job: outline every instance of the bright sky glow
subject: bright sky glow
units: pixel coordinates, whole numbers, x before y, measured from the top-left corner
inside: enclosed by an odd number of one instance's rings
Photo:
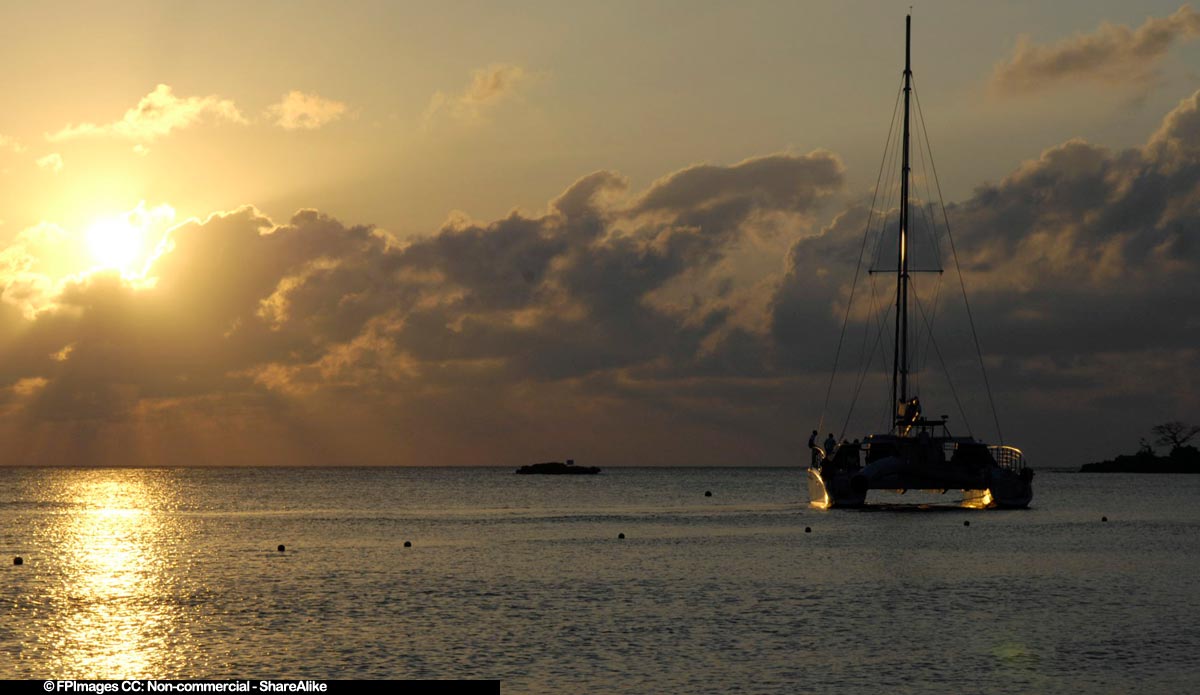
[[[807,455],[796,434],[817,423],[850,279],[901,76],[905,6],[886,2],[725,3],[407,3],[163,2],[15,4],[5,12],[4,46],[18,60],[0,74],[0,92],[15,96],[0,116],[0,445],[22,462],[519,464],[571,455],[593,464],[791,463]],[[1111,455],[1166,419],[1200,420],[1200,265],[1195,171],[1200,170],[1200,13],[1177,1],[1010,4],[932,0],[913,15],[913,70],[986,355],[1008,433],[1033,462]],[[990,423],[972,387],[960,389],[974,423]],[[942,347],[950,370],[969,366],[950,333]],[[954,309],[937,307],[938,321],[955,322]]]
[[[97,221],[87,230],[87,242],[93,257],[105,268],[117,269],[126,272],[130,270],[133,264],[141,253],[143,244],[142,230],[131,225],[124,218],[110,218]]]

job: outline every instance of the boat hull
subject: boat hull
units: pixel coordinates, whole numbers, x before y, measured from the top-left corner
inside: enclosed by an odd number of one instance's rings
[[[877,460],[862,468],[813,467],[806,470],[811,505],[822,509],[863,507],[869,490],[885,490],[894,491],[921,490],[939,492],[955,489],[963,491],[962,505],[973,508],[1027,508],[1032,500],[1032,470],[1023,468],[1020,472],[994,464],[982,468],[942,463],[920,463],[894,456]]]
[[[1031,502],[1033,495],[1031,483],[1032,475],[1025,477],[1005,471],[1004,477],[994,478],[988,490],[992,502],[991,506],[1003,508],[1027,508]]]
[[[602,471],[599,467],[576,466],[572,463],[552,462],[547,462],[522,466],[515,471],[516,474],[527,475],[593,475],[598,474]]]
[[[852,485],[852,476],[847,472],[824,472],[816,468],[809,468],[807,474],[810,499],[810,505],[821,509],[838,508],[851,508],[860,507],[865,503],[866,491],[856,492]]]

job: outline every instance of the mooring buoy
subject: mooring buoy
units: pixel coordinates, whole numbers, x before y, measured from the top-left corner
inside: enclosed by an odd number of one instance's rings
[[[281,544],[277,546],[277,551],[280,552],[285,552],[286,548],[285,549],[285,545]]]
[[[970,522],[971,521],[967,520],[963,522],[963,526],[970,526]]]
[[[412,542],[410,541],[405,541],[403,545],[404,545],[405,548],[409,548],[412,547]]]
[[[807,533],[811,533],[811,527],[806,526],[804,530],[806,534]]]
[[[23,565],[23,558],[19,556],[15,556],[13,560],[13,565],[18,566]]]
[[[1101,520],[1102,522],[1106,522],[1108,521],[1108,517],[1106,516],[1102,516]]]
[[[625,539],[625,534],[623,533],[619,533],[618,535],[618,539]]]
[[[707,491],[704,493],[706,497],[712,497],[712,493],[711,491]]]

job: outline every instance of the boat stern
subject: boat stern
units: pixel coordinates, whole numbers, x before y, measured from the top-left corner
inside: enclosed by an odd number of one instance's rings
[[[866,490],[856,491],[851,483],[852,475],[849,471],[827,471],[816,468],[808,468],[807,473],[810,502],[811,506],[822,509],[852,507],[861,507],[865,502]]]

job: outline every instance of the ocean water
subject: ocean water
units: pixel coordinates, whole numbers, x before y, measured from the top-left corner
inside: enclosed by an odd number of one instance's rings
[[[1019,511],[966,510],[930,496],[920,508],[894,506],[917,498],[882,494],[871,511],[812,510],[801,469],[609,469],[597,477],[515,476],[510,469],[0,469],[0,678],[500,678],[504,692],[928,692],[1049,693],[1195,692],[1200,666],[1200,476],[1038,474],[1033,508]]]

